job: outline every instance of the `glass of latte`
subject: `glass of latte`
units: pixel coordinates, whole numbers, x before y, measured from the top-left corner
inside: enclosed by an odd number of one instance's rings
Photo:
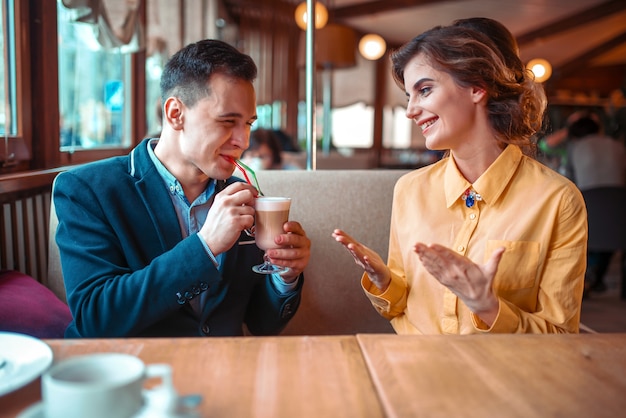
[[[286,197],[272,197],[260,196],[255,199],[255,236],[256,244],[261,250],[266,250],[281,247],[275,243],[275,237],[283,233],[283,224],[288,221],[291,199]],[[275,265],[271,263],[267,255],[264,255],[264,263],[259,265],[253,266],[253,271],[262,274],[283,273],[289,270],[288,268]]]

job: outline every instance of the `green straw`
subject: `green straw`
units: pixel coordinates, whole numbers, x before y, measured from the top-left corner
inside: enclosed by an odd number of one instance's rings
[[[255,184],[256,187],[259,193],[259,195],[264,196],[263,192],[261,191],[257,177],[255,172],[248,166],[240,160],[238,160],[238,164],[239,162],[244,168],[250,172],[254,180]]]
[[[260,196],[264,196],[264,194],[261,190],[259,184],[256,174],[253,169],[252,169],[240,160],[232,160],[237,164],[235,165],[240,165],[252,175],[255,185],[255,186],[258,191]],[[245,176],[245,171],[244,174]]]

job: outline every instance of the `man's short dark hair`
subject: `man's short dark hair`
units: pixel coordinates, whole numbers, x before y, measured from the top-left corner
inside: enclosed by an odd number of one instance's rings
[[[174,54],[167,63],[162,73],[160,84],[162,101],[164,104],[168,97],[176,96],[187,106],[192,107],[200,99],[210,94],[208,82],[212,74],[219,73],[252,82],[257,78],[257,66],[249,55],[244,54],[228,43],[218,40],[206,39],[188,45]]]

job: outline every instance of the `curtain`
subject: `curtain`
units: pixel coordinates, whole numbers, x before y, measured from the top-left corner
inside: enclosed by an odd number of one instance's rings
[[[110,50],[117,49],[122,53],[131,53],[139,51],[145,48],[145,35],[139,16],[139,8],[141,0],[58,0],[62,5],[73,12],[72,21],[83,26],[84,36],[92,42],[88,43],[93,50]]]

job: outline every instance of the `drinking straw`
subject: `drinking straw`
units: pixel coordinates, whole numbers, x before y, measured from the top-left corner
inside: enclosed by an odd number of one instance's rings
[[[258,191],[260,196],[264,196],[260,188],[255,172],[248,166],[240,160],[236,160],[231,157],[229,157],[232,163],[243,173],[244,177],[248,184],[253,185]],[[252,176],[254,180],[254,185],[250,180],[248,176],[247,171],[249,171]]]

